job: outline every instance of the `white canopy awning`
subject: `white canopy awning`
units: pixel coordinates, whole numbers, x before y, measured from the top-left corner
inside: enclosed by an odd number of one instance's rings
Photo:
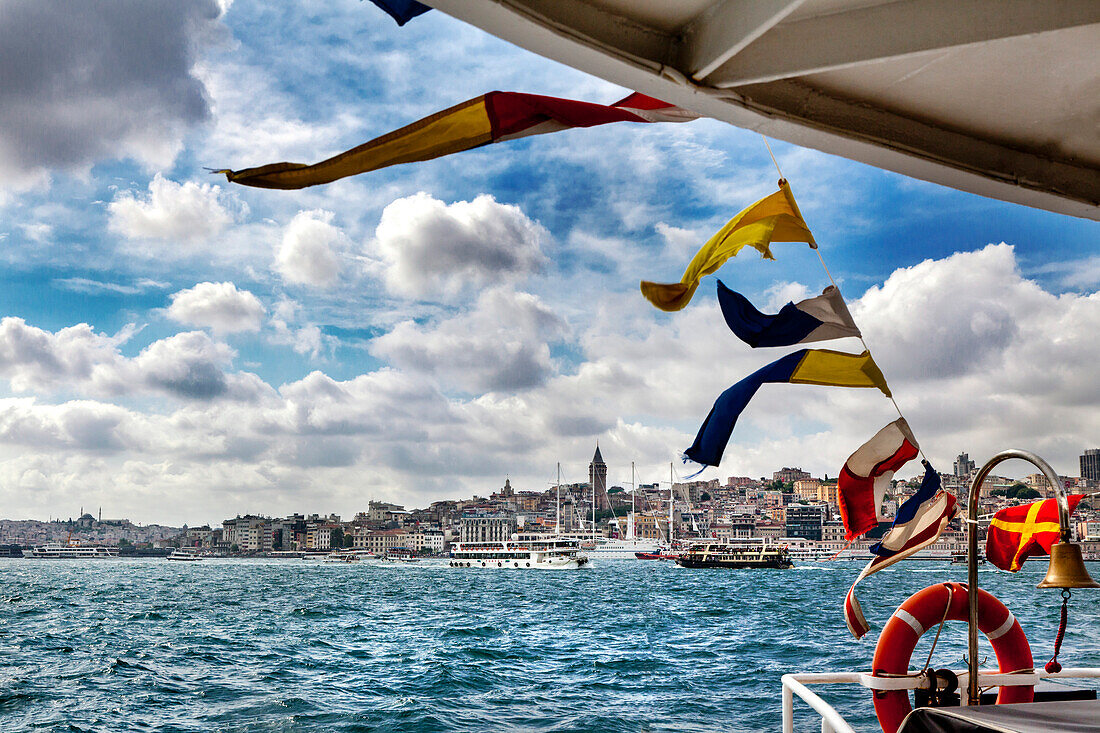
[[[640,0],[427,0],[428,4],[527,49],[631,89],[773,137],[970,192],[1081,217],[1100,220],[1100,3],[1093,0]]]

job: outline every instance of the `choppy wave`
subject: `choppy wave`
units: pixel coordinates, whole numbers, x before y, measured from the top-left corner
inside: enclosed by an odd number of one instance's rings
[[[874,644],[852,640],[844,627],[840,604],[863,563],[807,565],[797,569],[829,572],[687,571],[666,563],[608,562],[573,572],[478,572],[439,567],[314,566],[298,561],[210,561],[190,565],[148,560],[65,563],[15,559],[0,562],[0,729],[7,731],[472,731],[737,731],[778,729],[780,718],[780,677],[785,671],[868,668]],[[1052,646],[1060,598],[1033,589],[1045,566],[1039,561],[1016,576],[983,572],[981,581],[1014,609],[1039,656]],[[860,584],[860,599],[876,629],[906,596],[937,579],[961,580],[966,569],[945,564],[903,563]],[[1071,602],[1071,625],[1061,657],[1075,665],[1100,665],[1091,637],[1100,619],[1100,594],[1080,593]],[[825,691],[853,723],[876,730],[864,690],[829,687]],[[962,625],[944,631],[936,653],[945,665],[957,662],[966,645]],[[800,705],[799,726],[816,729],[811,714]]]

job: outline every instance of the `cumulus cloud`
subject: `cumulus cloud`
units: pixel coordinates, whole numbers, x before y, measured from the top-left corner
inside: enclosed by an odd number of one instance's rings
[[[482,195],[469,202],[461,201],[449,205],[423,192],[394,201],[384,209],[377,229],[374,245],[384,264],[385,282],[390,291],[399,295],[416,297],[451,298],[495,283],[519,281],[542,268],[546,261],[541,245],[549,237],[545,229],[528,218],[519,207],[498,203],[492,196]]]
[[[800,283],[784,282],[778,282],[767,289],[766,294],[765,308],[777,311],[790,302],[799,302],[814,295],[806,286]]]
[[[958,253],[944,260],[927,260],[917,265],[895,271],[883,285],[870,288],[859,301],[854,314],[873,347],[880,344],[883,357],[901,356],[890,373],[897,377],[925,380],[957,376],[993,367],[1004,358],[1008,347],[1021,338],[1035,338],[1019,334],[1020,320],[1040,300],[1048,299],[1035,284],[1022,280],[1017,269],[1013,248],[1003,243],[979,251]]]
[[[9,380],[14,390],[22,392],[41,389],[50,389],[70,382],[87,384],[97,391],[106,387],[100,380],[110,378],[99,367],[117,363],[119,340],[96,332],[87,324],[66,327],[54,333],[30,326],[22,318],[6,317],[0,320],[0,376]]]
[[[128,411],[115,405],[85,400],[75,400],[59,405],[39,405],[34,398],[0,398],[0,443],[35,447],[40,450],[44,448],[91,451],[119,451],[127,448],[142,447],[141,432],[130,430],[135,421],[129,419]]]
[[[217,33],[222,9],[215,0],[124,0],[108,3],[70,3],[63,0],[9,0],[0,16],[0,68],[4,69],[5,84],[0,85],[0,170],[8,184],[39,178],[52,169],[85,169],[98,160],[131,157],[157,167],[169,165],[181,146],[182,136],[190,127],[209,118],[209,109],[202,84],[191,75],[197,52]]]
[[[217,333],[229,333],[259,330],[265,310],[258,298],[247,290],[240,290],[231,282],[204,282],[171,295],[171,304],[167,310],[168,316],[178,322],[189,325],[210,328]]]
[[[665,242],[670,258],[676,260],[692,256],[699,247],[705,241],[694,231],[670,225],[664,222],[658,222],[653,226],[657,233],[661,235]]]
[[[209,399],[224,395],[228,389],[227,377],[223,370],[232,360],[235,352],[224,344],[214,342],[203,332],[186,332],[155,342],[142,351],[133,361],[147,384],[184,398]]]
[[[371,353],[403,369],[432,375],[442,382],[471,392],[502,391],[528,389],[545,381],[553,372],[548,343],[562,339],[568,330],[566,324],[536,296],[502,287],[483,292],[469,312],[424,327],[411,320],[402,322],[391,331],[373,342]]]
[[[234,221],[236,214],[245,210],[243,204],[237,204],[218,186],[191,182],[177,183],[164,178],[158,172],[149,185],[149,196],[141,198],[130,192],[119,193],[108,207],[110,229],[130,239],[148,239],[178,242],[202,242],[215,236]]]
[[[336,283],[342,271],[341,254],[348,249],[349,242],[341,230],[332,224],[333,213],[321,210],[299,212],[285,229],[282,240],[276,252],[276,268],[287,282],[323,288],[330,287]]]
[[[124,357],[119,348],[134,332],[130,328],[113,337],[97,333],[87,323],[65,328],[54,333],[28,325],[22,319],[9,317],[0,320],[0,377],[7,379],[14,391],[21,392],[72,393],[112,397],[148,394],[162,394],[185,400],[208,400],[216,398],[253,401],[272,391],[254,375],[227,371],[236,353],[227,345],[213,341],[205,332],[186,332],[153,342],[133,358]]]
[[[312,358],[318,358],[326,348],[330,349],[336,344],[336,339],[325,335],[317,325],[308,323],[302,324],[297,323],[300,317],[301,306],[297,302],[284,298],[275,305],[271,322],[274,332],[271,341],[278,344],[289,345],[296,353],[308,355]]]

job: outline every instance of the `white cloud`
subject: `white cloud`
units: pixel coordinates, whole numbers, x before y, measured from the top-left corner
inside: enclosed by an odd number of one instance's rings
[[[1034,273],[1055,273],[1061,275],[1061,281],[1064,287],[1072,289],[1086,289],[1100,287],[1100,255],[1065,262],[1053,263],[1035,268]]]
[[[101,293],[114,293],[126,295],[133,295],[156,289],[163,289],[170,287],[168,283],[145,278],[141,278],[132,284],[127,284],[101,281],[83,277],[55,278],[52,283],[65,289],[76,292],[96,294]]]
[[[13,389],[22,392],[41,389],[48,389],[71,383],[83,383],[97,389],[96,385],[104,375],[100,370],[101,365],[117,363],[119,340],[95,332],[87,323],[61,329],[53,333],[27,325],[23,319],[12,317],[0,319],[0,375],[10,381]]]
[[[766,290],[767,299],[764,304],[765,310],[778,311],[789,302],[796,303],[811,297],[811,291],[805,285],[795,282],[777,282]]]
[[[129,192],[118,194],[108,207],[110,229],[130,239],[196,243],[208,240],[222,232],[235,218],[229,196],[218,186],[187,181],[181,184],[164,178],[158,173],[150,183],[148,197],[140,198]]]
[[[0,62],[6,82],[0,86],[0,170],[7,185],[32,182],[54,169],[85,170],[99,160],[131,157],[158,168],[170,164],[180,149],[185,131],[208,118],[209,110],[202,84],[190,74],[198,51],[217,34],[222,10],[214,0],[181,0],[161,3],[142,0],[73,4],[59,0],[10,0],[0,16]]]
[[[186,332],[157,341],[147,347],[133,360],[133,364],[148,384],[180,397],[196,399],[209,399],[224,396],[228,391],[228,380],[224,370],[231,362],[235,354],[227,345],[212,341],[204,332]]]
[[[265,310],[258,298],[247,290],[238,290],[232,282],[204,282],[171,295],[171,304],[167,310],[168,316],[178,322],[188,325],[210,328],[217,333],[230,333],[259,330]]]
[[[871,287],[858,302],[853,313],[871,345],[887,359],[898,357],[890,373],[896,377],[924,380],[958,376],[995,367],[1014,344],[1037,335],[1020,333],[1020,320],[1029,310],[1048,298],[1036,285],[1020,278],[1012,248],[1004,243],[975,252],[958,253],[944,260],[929,260],[894,272],[882,286]]]
[[[275,305],[271,323],[274,329],[274,334],[271,339],[273,343],[291,346],[296,353],[307,355],[314,359],[319,358],[325,350],[335,346],[337,340],[325,335],[316,324],[298,324],[301,305],[291,299],[282,299]]]
[[[340,229],[332,224],[333,212],[318,210],[299,212],[287,227],[276,253],[276,268],[287,282],[323,288],[332,286],[337,282],[342,270],[341,256],[349,247],[347,238]]]
[[[566,324],[535,296],[505,288],[483,291],[473,310],[426,327],[411,321],[402,322],[391,331],[373,342],[371,352],[405,370],[431,375],[442,383],[473,392],[525,390],[542,383],[554,372],[548,344],[562,339],[568,330]]]
[[[542,227],[528,218],[518,207],[499,203],[492,196],[482,195],[469,202],[461,201],[448,205],[423,192],[395,201],[385,208],[376,231],[375,246],[385,265],[385,282],[390,291],[398,295],[447,299],[499,282],[516,282],[541,269],[546,260],[540,247],[549,234]]]
[[[662,221],[655,224],[654,229],[662,236],[665,241],[669,259],[675,260],[689,259],[704,241],[695,231],[670,225]]]
[[[186,332],[153,342],[132,358],[124,357],[118,348],[136,332],[130,327],[113,337],[97,333],[87,323],[68,327],[53,333],[26,324],[21,318],[6,317],[0,320],[0,377],[7,379],[14,391],[21,392],[83,394],[109,397],[160,394],[184,400],[222,399],[255,401],[272,391],[254,375],[227,371],[236,353],[227,345],[214,341],[204,332]]]

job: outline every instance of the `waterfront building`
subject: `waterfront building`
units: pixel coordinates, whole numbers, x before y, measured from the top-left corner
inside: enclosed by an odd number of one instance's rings
[[[439,530],[430,530],[422,533],[418,543],[420,547],[425,549],[433,555],[441,555],[445,553],[448,545],[444,532]]]
[[[263,552],[272,550],[271,519],[255,515],[246,515],[222,521],[222,539],[231,551],[234,545],[239,552]]]
[[[396,548],[414,549],[409,545],[414,541],[410,539],[411,533],[403,529],[372,530],[362,527],[357,530],[353,538],[353,547],[356,549],[369,551],[380,556]]]
[[[183,545],[189,547],[211,547],[213,538],[213,531],[207,524],[201,527],[189,528],[184,532]]]
[[[955,476],[961,478],[966,478],[976,470],[976,466],[974,461],[970,460],[967,453],[961,453],[956,459],[954,463],[953,470]]]
[[[1100,541],[1100,521],[1092,520],[1080,521],[1076,523],[1077,536],[1080,541]]]
[[[665,515],[658,516],[647,514],[635,514],[634,525],[635,536],[639,538],[656,540],[667,538],[668,521]]]
[[[792,504],[786,507],[785,526],[786,536],[816,540],[820,541],[822,537],[822,529],[827,517],[827,506],[823,504]]]
[[[460,542],[467,543],[499,542],[509,540],[517,529],[517,521],[515,515],[511,516],[483,516],[463,517],[461,527]]]
[[[843,525],[840,521],[828,521],[823,524],[821,529],[822,535],[821,540],[827,542],[842,542],[845,538],[845,529]]]
[[[758,522],[755,531],[756,536],[768,539],[777,539],[784,536],[785,528],[784,524],[772,522]]]
[[[306,533],[306,548],[314,550],[326,550],[337,549],[343,545],[337,540],[342,539],[343,529],[339,522],[323,521],[324,522],[308,523]]]
[[[839,495],[838,484],[834,482],[826,482],[821,484],[818,488],[816,500],[835,506],[839,506]]]
[[[1080,477],[1089,482],[1096,483],[1100,483],[1100,449],[1086,449],[1080,457]]]
[[[782,482],[786,484],[805,479],[811,479],[811,474],[802,470],[801,468],[797,467],[792,468],[788,467],[784,467],[779,471],[773,473],[773,480]]]
[[[401,517],[407,514],[403,506],[374,500],[368,502],[368,507],[367,516],[370,521],[380,523],[385,523],[399,521]]]
[[[794,494],[799,498],[806,499],[818,500],[819,496],[819,491],[822,485],[821,480],[812,478],[806,478],[793,481]]]

